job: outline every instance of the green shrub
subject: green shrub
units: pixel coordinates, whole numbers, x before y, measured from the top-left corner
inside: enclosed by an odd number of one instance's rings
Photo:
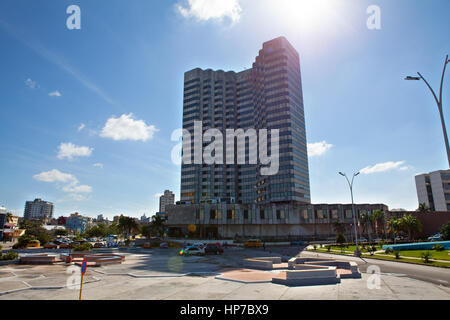
[[[8,252],[0,255],[0,260],[4,260],[2,261],[9,260],[14,260],[18,259],[19,256],[18,253],[11,251]]]
[[[87,243],[81,244],[76,245],[73,249],[73,251],[79,251],[77,252],[82,251],[80,252],[85,251],[90,251],[92,249],[92,245],[90,243],[86,242]]]
[[[327,246],[327,251],[330,252],[331,250],[331,245]]]
[[[398,251],[393,252],[395,253],[395,257],[396,259],[400,259],[400,252]]]
[[[313,250],[317,250],[317,245],[315,243],[313,246]]]
[[[425,251],[427,252],[423,252],[421,255],[422,259],[425,263],[430,263],[430,260],[432,257],[431,253],[429,251]]]
[[[436,251],[442,251],[444,250],[444,246],[439,244],[437,244],[433,246],[432,249]]]
[[[35,237],[30,235],[26,235],[26,234],[19,237],[18,242],[13,245],[13,249],[21,249],[26,248],[29,243],[32,241],[30,240],[35,240]]]
[[[393,252],[393,250],[392,249],[388,247],[385,251],[386,254],[389,254]]]

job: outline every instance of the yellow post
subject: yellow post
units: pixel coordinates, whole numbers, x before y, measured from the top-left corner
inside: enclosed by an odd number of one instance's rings
[[[80,289],[79,300],[82,300],[82,295],[83,281],[84,274],[82,274],[81,277],[81,282]]]

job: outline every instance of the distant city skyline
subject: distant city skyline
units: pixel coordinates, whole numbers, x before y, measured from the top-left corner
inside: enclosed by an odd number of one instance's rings
[[[16,215],[23,216],[25,201],[39,198],[54,203],[53,217],[66,216],[76,212],[93,218],[101,214],[110,219],[121,214],[135,217],[150,216],[159,210],[159,198],[166,189],[172,190],[179,201],[181,166],[171,162],[171,151],[177,142],[170,141],[172,132],[183,125],[183,72],[197,68],[240,72],[250,68],[263,42],[282,36],[286,37],[300,56],[306,127],[311,203],[351,203],[348,187],[338,172],[362,172],[355,180],[354,193],[355,203],[383,203],[392,208],[417,209],[418,203],[414,177],[418,174],[448,169],[439,116],[433,98],[423,83],[402,81],[405,77],[420,71],[434,87],[439,84],[444,56],[450,53],[450,35],[441,31],[450,29],[449,0],[415,1],[323,0],[311,2],[282,0],[228,0],[225,6],[209,0],[201,11],[197,0],[146,1],[142,0],[108,2],[80,0],[76,3],[81,9],[81,29],[68,30],[66,9],[72,1],[44,2],[3,0],[0,4],[0,40],[5,50],[0,51],[0,86],[1,106],[0,147],[0,204]],[[380,6],[381,29],[369,29],[367,8],[372,5]],[[443,94],[445,120],[448,126],[449,82],[447,73]]]

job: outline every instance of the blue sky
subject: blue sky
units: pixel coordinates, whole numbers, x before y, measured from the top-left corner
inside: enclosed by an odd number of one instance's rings
[[[417,203],[414,174],[448,168],[438,112],[432,97],[423,83],[402,81],[404,77],[420,71],[434,86],[438,86],[445,55],[450,53],[450,2],[446,0],[417,1],[407,0],[388,1],[334,0],[303,1],[277,0],[199,0],[149,1],[145,0],[49,1],[2,0],[0,5],[0,114],[2,121],[0,128],[0,203],[21,216],[25,201],[39,197],[55,203],[55,216],[67,215],[76,211],[93,217],[101,213],[110,217],[122,213],[133,216],[154,214],[158,207],[158,194],[169,188],[179,199],[180,168],[171,162],[171,151],[176,143],[170,140],[172,131],[182,126],[183,72],[196,67],[239,71],[250,67],[264,42],[284,35],[300,53],[310,160],[311,199],[313,203],[349,203],[350,197],[346,181],[336,173],[342,171],[348,174],[366,168],[355,180],[355,201],[359,203],[385,203],[391,208],[416,209]],[[74,3],[81,8],[81,30],[68,30],[66,8]],[[366,25],[368,5],[378,5],[381,9],[381,30],[369,30]],[[448,75],[444,93],[444,112],[448,123],[449,88]]]

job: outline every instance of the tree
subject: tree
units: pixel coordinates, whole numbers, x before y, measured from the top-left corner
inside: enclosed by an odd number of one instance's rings
[[[97,237],[102,237],[106,236],[107,232],[106,232],[107,230],[106,225],[102,223],[100,223],[97,225],[92,227],[85,232],[85,235],[90,238]]]
[[[42,227],[40,223],[37,222],[24,220],[21,224],[21,229],[25,229],[27,231],[25,231],[27,235],[34,236],[37,240],[41,241],[40,242],[42,246],[50,241],[50,235],[48,231],[44,228]]]
[[[333,227],[336,233],[339,234],[344,234],[346,230],[346,224],[338,219],[333,222]]]
[[[164,223],[163,219],[159,216],[158,215],[154,215],[152,218],[151,227],[161,236],[163,236],[164,232]]]
[[[415,217],[411,215],[404,215],[400,220],[401,229],[408,233],[408,238],[410,241],[413,237],[415,233],[423,231],[422,230],[422,225],[420,221]]]
[[[119,219],[119,223],[118,225],[119,229],[126,237],[128,239],[130,235],[139,230],[139,226],[135,219],[131,217],[126,217],[122,215],[121,215]]]
[[[359,219],[362,229],[363,233],[366,233],[370,241],[370,234],[369,230],[370,224],[370,220],[369,214],[365,211],[363,211],[360,215],[360,221]]]
[[[395,243],[395,239],[397,235],[401,230],[401,223],[400,219],[397,219],[393,217],[391,217],[387,223],[389,234],[390,232],[393,236],[394,240]]]
[[[382,229],[384,234],[385,219],[385,215],[383,211],[379,210],[375,210],[370,216],[371,223],[373,228],[374,228],[376,234],[376,238],[378,238],[378,231],[381,227]]]
[[[420,203],[418,209],[416,211],[420,213],[429,213],[431,211],[429,207],[425,204],[427,203]]]
[[[442,240],[448,241],[449,239],[450,241],[450,222],[448,223],[443,225],[441,228],[440,232],[442,236]]]
[[[117,223],[114,222],[106,228],[106,235],[118,235],[120,232],[120,230]]]
[[[60,236],[64,236],[68,235],[68,231],[63,229],[56,229],[54,232],[54,233],[57,237],[58,235]]]
[[[339,232],[336,239],[336,243],[341,247],[341,252],[343,249],[343,247],[346,242],[346,239],[344,233],[340,232],[340,234]]]
[[[142,236],[146,237],[148,240],[153,234],[153,229],[151,224],[146,224],[148,225],[143,226],[141,232]]]

